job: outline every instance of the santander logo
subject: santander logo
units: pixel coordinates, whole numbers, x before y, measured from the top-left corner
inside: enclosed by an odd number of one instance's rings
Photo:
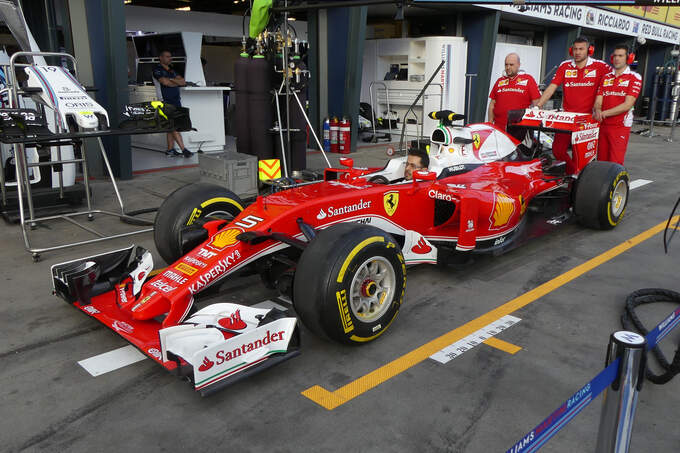
[[[229,317],[221,318],[217,323],[222,327],[232,330],[239,330],[246,329],[247,325],[241,318],[239,309]]]
[[[202,363],[199,367],[199,371],[203,372],[208,370],[213,367],[214,363],[214,362],[210,360],[206,357],[204,357],[204,359]]]
[[[421,237],[417,244],[416,245],[412,247],[411,251],[416,254],[425,254],[429,253],[432,249],[432,247],[427,244],[424,238]]]
[[[324,219],[328,216],[322,208],[319,212],[319,213],[316,218],[319,220],[323,220]]]

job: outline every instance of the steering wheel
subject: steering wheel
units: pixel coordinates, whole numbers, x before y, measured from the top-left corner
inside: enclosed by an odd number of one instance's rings
[[[379,184],[384,185],[389,184],[389,181],[385,176],[381,175],[378,175],[371,177],[368,182],[376,184]]]

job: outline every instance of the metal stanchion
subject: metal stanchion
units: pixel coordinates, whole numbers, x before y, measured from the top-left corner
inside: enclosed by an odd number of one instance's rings
[[[642,385],[646,361],[646,339],[637,333],[626,331],[619,331],[611,335],[607,353],[606,367],[615,360],[620,359],[617,377],[604,392],[602,409],[598,434],[596,453],[623,453],[628,452],[639,391]]]
[[[473,77],[477,77],[479,75],[475,73],[466,73],[465,76],[467,80],[467,99],[464,113],[466,117],[465,121],[469,123],[471,121],[470,117],[470,113],[471,87],[471,82]]]
[[[671,127],[668,138],[665,140],[668,142],[673,142],[674,131],[678,118],[678,109],[676,109],[672,121]]]

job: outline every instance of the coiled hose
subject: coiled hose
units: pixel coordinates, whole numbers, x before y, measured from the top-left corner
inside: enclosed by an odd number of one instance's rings
[[[645,304],[667,302],[680,304],[680,293],[670,290],[655,288],[648,288],[635,291],[628,296],[624,313],[621,318],[623,328],[627,330],[634,330],[645,336],[649,333],[640,320],[635,311],[636,307]],[[680,344],[675,353],[673,360],[670,364],[657,345],[650,350],[665,373],[656,375],[647,367],[645,374],[648,380],[655,384],[661,385],[667,383],[676,375],[680,373]]]

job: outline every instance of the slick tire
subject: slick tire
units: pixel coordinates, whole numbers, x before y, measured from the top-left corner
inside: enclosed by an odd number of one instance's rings
[[[616,163],[600,161],[596,161],[587,165],[581,173],[576,183],[574,203],[574,210],[578,220],[584,226],[596,229],[606,230],[614,228],[620,221],[624,215],[627,204],[629,192],[629,178],[627,170],[622,166]]]
[[[303,324],[317,335],[345,344],[359,344],[372,341],[385,332],[395,318],[403,301],[406,284],[406,269],[401,249],[392,236],[375,227],[355,224],[339,224],[320,231],[307,247],[300,258],[294,277],[293,298],[295,309]]]
[[[230,219],[236,217],[244,208],[243,203],[237,195],[225,188],[216,185],[204,183],[197,183],[184,186],[171,193],[160,206],[157,213],[154,226],[154,241],[159,254],[168,264],[172,264],[182,256],[182,245],[181,236],[182,228],[191,225],[201,218],[212,217]]]

